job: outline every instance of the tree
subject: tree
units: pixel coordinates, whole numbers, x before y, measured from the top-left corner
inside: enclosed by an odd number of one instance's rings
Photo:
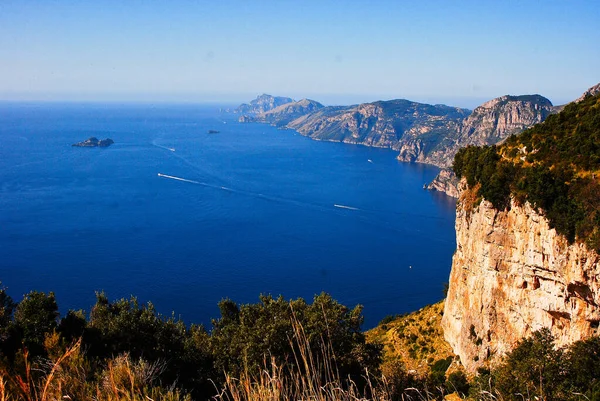
[[[14,314],[14,323],[19,336],[23,343],[28,349],[31,355],[40,355],[44,353],[44,340],[47,334],[52,333],[57,327],[57,320],[59,316],[58,307],[53,291],[48,294],[42,292],[32,291],[24,296],[23,300],[17,305]]]
[[[531,337],[522,340],[513,351],[508,354],[504,362],[492,374],[495,380],[496,388],[505,399],[521,400],[523,396],[527,399],[554,400],[564,399],[562,392],[562,387],[564,367],[562,362],[564,355],[562,349],[556,349],[554,345],[554,338],[548,329],[544,328],[533,333]]]

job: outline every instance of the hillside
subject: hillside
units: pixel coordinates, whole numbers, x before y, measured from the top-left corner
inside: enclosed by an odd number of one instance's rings
[[[389,369],[398,364],[404,367],[406,371],[418,377],[426,377],[430,374],[432,365],[439,360],[453,359],[454,355],[450,346],[444,339],[441,324],[444,306],[444,301],[430,305],[412,313],[390,319],[385,320],[373,329],[367,332],[367,342],[384,344],[383,355],[383,370]],[[456,362],[449,371],[455,371],[459,366]]]
[[[502,146],[468,147],[459,151],[454,162],[454,170],[459,177],[464,177],[471,189],[478,185],[477,195],[489,200],[497,210],[503,210],[509,207],[511,196],[520,204],[528,202],[535,208],[543,211],[549,221],[550,225],[572,242],[577,238],[586,242],[591,249],[600,250],[600,123],[600,95],[586,97],[583,101],[568,104],[559,115],[550,116],[545,122],[534,127],[517,136],[512,136]]]
[[[461,149],[455,157],[454,170],[466,185],[457,208],[457,250],[454,256],[443,320],[444,336],[469,372],[473,372],[483,364],[496,363],[522,339],[541,329],[548,329],[558,346],[565,346],[598,334],[600,315],[600,155],[600,94],[567,105],[559,114],[549,116],[546,121],[506,140],[504,144],[479,147],[471,146]]]
[[[544,120],[549,115],[560,110],[547,99],[539,95],[503,96],[484,103],[473,111],[444,105],[430,105],[402,99],[375,102],[349,106],[324,106],[316,101],[305,99],[295,102],[288,98],[277,98],[263,94],[248,104],[242,105],[235,111],[241,114],[238,121],[267,123],[278,127],[296,130],[301,134],[316,140],[340,142],[393,149],[399,151],[398,160],[431,164],[441,167],[449,167],[457,151],[466,145],[480,145],[500,143],[508,137]],[[455,181],[442,177],[445,183],[434,183],[429,189],[442,189],[451,196],[456,194]]]
[[[266,94],[262,94],[248,104],[242,104],[232,112],[244,115],[253,115],[257,114],[264,113],[277,107],[285,104],[293,102],[294,100],[288,97],[283,97],[273,96]]]

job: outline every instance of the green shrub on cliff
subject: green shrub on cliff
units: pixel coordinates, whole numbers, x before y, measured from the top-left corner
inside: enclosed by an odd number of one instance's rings
[[[571,103],[560,113],[518,135],[511,136],[503,145],[477,147],[471,146],[461,149],[455,157],[453,168],[458,177],[464,177],[471,189],[479,185],[478,196],[488,199],[499,211],[509,208],[511,196],[519,203],[528,202],[545,213],[550,225],[572,242],[577,238],[586,242],[590,248],[600,250],[600,95],[588,97],[579,103]]]

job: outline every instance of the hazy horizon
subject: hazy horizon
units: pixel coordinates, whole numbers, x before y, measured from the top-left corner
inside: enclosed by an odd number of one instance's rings
[[[600,81],[598,72],[600,32],[596,20],[600,12],[600,2],[546,2],[528,1],[513,3],[463,1],[455,2],[434,1],[416,2],[377,1],[369,3],[350,1],[341,6],[320,0],[295,3],[268,1],[254,3],[231,1],[209,3],[180,1],[79,3],[65,0],[50,2],[5,0],[0,7],[0,101],[75,101],[229,103],[247,102],[261,93],[299,98],[308,97],[326,104],[348,104],[403,98],[426,103],[441,103],[471,109],[485,101],[502,95],[541,94],[557,105],[569,102]]]

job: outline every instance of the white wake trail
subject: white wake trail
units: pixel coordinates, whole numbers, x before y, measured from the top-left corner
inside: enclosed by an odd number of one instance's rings
[[[334,204],[334,207],[339,208],[351,210],[355,210],[356,211],[361,210],[359,209],[354,207],[343,205],[338,204]]]
[[[196,184],[202,184],[200,182],[183,178],[169,175],[158,173],[158,176],[161,177],[176,180],[180,181],[185,182]]]

